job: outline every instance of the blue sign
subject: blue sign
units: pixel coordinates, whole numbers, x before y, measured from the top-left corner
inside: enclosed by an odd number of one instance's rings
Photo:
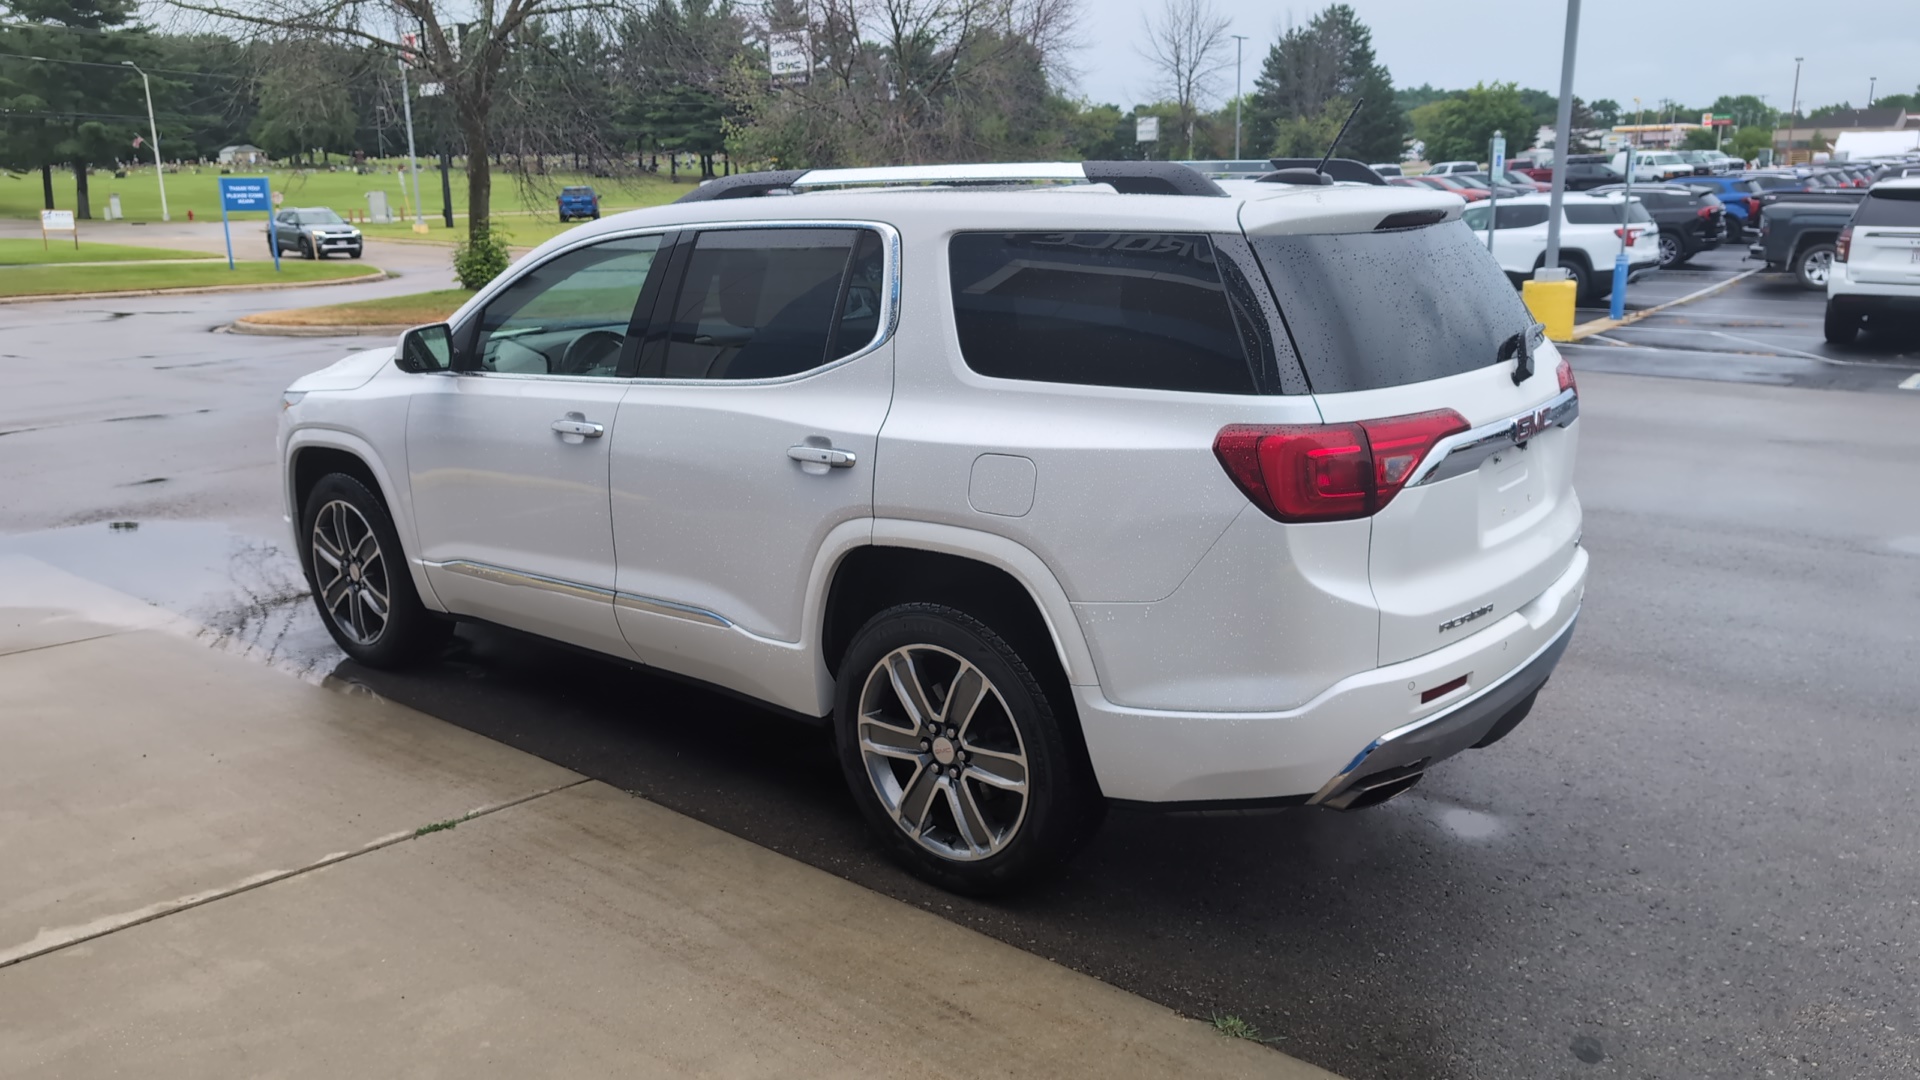
[[[271,211],[272,205],[269,181],[265,178],[245,178],[221,177],[219,183],[223,211]]]

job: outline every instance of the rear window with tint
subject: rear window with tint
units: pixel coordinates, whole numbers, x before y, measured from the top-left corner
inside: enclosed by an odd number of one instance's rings
[[[1572,224],[1583,225],[1617,224],[1621,223],[1621,208],[1619,204],[1596,203],[1577,204],[1570,201],[1564,207],[1567,221]],[[1647,223],[1653,220],[1645,206],[1635,202],[1628,207],[1627,222]]]
[[[1852,223],[1857,226],[1920,227],[1920,189],[1882,189],[1871,194],[1861,202]]]
[[[1312,390],[1318,394],[1360,391],[1443,378],[1499,363],[1500,345],[1534,322],[1509,280],[1486,249],[1484,240],[1458,221],[1429,227],[1369,233],[1259,237],[1251,243],[1274,289]]]
[[[997,378],[1152,389],[1247,394],[1257,392],[1254,372],[1209,237],[1197,234],[1133,233],[979,233],[954,235],[950,248],[951,281],[958,337],[964,361],[975,372]]]

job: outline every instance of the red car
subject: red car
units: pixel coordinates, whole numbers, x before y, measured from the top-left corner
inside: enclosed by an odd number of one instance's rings
[[[1426,176],[1389,178],[1388,183],[1403,186],[1426,187],[1455,194],[1470,202],[1480,201],[1489,197],[1491,192],[1455,182],[1450,182],[1445,176]]]

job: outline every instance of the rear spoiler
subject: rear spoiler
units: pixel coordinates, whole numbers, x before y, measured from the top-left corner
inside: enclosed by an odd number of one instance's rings
[[[1387,181],[1366,164],[1353,159],[1333,158],[1326,160],[1323,170],[1320,159],[1306,158],[1284,158],[1276,157],[1268,161],[1274,170],[1279,171],[1302,169],[1309,171],[1323,171],[1333,182],[1350,182],[1380,185],[1386,185]],[[1270,174],[1259,179],[1264,182],[1289,182],[1286,180],[1269,180]]]

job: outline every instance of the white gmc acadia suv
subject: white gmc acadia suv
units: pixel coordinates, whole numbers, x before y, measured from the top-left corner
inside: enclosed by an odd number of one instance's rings
[[[1282,173],[1223,186],[1172,163],[1091,162],[760,173],[711,182],[671,206],[614,215],[547,241],[439,324],[301,379],[286,392],[279,439],[288,514],[318,607],[342,650],[375,667],[431,658],[458,619],[500,624],[702,681],[831,725],[853,795],[892,854],[929,880],[962,892],[1004,889],[1063,863],[1115,801],[1172,808],[1304,804],[1344,809],[1384,802],[1447,756],[1503,738],[1527,713],[1569,641],[1588,569],[1573,478],[1579,400],[1574,381],[1448,194]]]

